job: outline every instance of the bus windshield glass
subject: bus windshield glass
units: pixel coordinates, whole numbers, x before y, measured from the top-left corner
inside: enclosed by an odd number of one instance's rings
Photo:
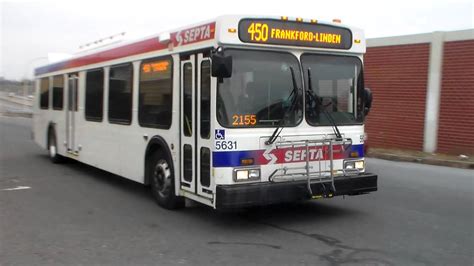
[[[302,120],[302,98],[294,99],[295,95],[294,91],[301,87],[301,72],[297,58],[289,53],[240,50],[230,49],[225,51],[226,55],[231,55],[233,59],[232,76],[223,80],[218,86],[217,97],[217,118],[220,124],[225,127],[274,127],[279,125],[280,120],[284,119],[280,125],[285,126],[295,126]],[[294,70],[297,88],[293,88],[292,74],[290,68]],[[291,106],[296,99],[296,106]]]
[[[311,125],[316,126],[320,125],[325,126],[332,125],[330,118],[338,125],[344,125],[362,123],[362,105],[361,100],[363,83],[361,67],[361,61],[355,57],[328,55],[302,54],[301,59],[307,92],[312,93],[314,97],[306,97],[306,103],[305,110],[307,122]],[[308,69],[311,73],[311,83],[308,79]],[[307,85],[312,84],[311,88]]]

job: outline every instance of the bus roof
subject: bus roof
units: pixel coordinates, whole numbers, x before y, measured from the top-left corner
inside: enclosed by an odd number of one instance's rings
[[[144,58],[157,56],[162,53],[178,53],[222,45],[229,46],[239,46],[268,47],[278,49],[318,50],[360,54],[365,53],[365,39],[362,30],[338,23],[322,22],[311,19],[305,19],[286,17],[265,17],[252,15],[248,16],[242,15],[225,15],[212,20],[205,21],[147,37],[139,40],[130,41],[117,44],[88,52],[63,61],[43,66],[35,69],[35,75],[40,76],[48,74],[59,74],[63,71],[75,72],[85,67],[95,68],[104,63],[116,64],[125,59],[129,61],[139,60]],[[260,25],[265,24],[267,35],[268,42],[258,41],[252,36],[245,36],[256,24]],[[309,45],[308,35],[310,39],[317,38],[327,42],[321,46]],[[337,41],[346,43],[346,47],[331,46],[330,42],[337,43]],[[309,31],[308,27],[319,27],[319,32],[314,35]],[[342,35],[346,40],[341,41],[336,35]],[[349,32],[349,36],[343,31]]]

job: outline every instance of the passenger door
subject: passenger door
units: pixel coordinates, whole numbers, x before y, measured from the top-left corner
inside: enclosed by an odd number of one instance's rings
[[[78,76],[75,72],[75,74],[68,74],[67,98],[66,119],[66,144],[68,153],[78,154],[78,150],[76,145],[76,115],[78,108]]]
[[[180,158],[181,162],[181,189],[194,193],[196,192],[195,179],[195,168],[196,162],[194,154],[195,148],[195,132],[194,128],[195,122],[195,112],[194,99],[196,98],[195,93],[195,55],[191,55],[185,60],[181,60],[180,73],[181,73],[180,104],[180,118],[181,128],[180,132],[181,144],[181,154]]]
[[[182,189],[196,194],[203,197],[212,199],[214,191],[214,182],[211,177],[211,171],[212,159],[211,148],[213,144],[211,140],[211,131],[212,127],[211,118],[211,91],[213,79],[211,77],[211,63],[208,55],[203,53],[197,53],[182,58],[181,63],[181,105],[180,116],[181,130],[180,134],[181,140],[181,187]]]

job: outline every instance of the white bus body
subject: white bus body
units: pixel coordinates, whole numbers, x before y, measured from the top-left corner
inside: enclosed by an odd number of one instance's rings
[[[321,23],[313,20],[285,18],[261,18],[253,16],[223,16],[211,21],[207,21],[133,42],[110,47],[36,69],[36,94],[34,108],[34,140],[42,147],[50,150],[50,155],[55,162],[64,156],[144,184],[151,184],[160,205],[171,209],[181,204],[161,203],[159,197],[188,198],[216,208],[228,208],[334,196],[362,194],[377,190],[377,175],[366,173],[363,149],[364,133],[363,117],[364,105],[362,71],[361,65],[365,51],[365,39],[361,30],[336,23]],[[212,59],[215,53],[232,56],[232,78],[211,77]],[[322,102],[309,104],[306,70],[303,60],[319,71],[312,74],[314,87],[321,93],[323,86],[330,86],[326,96],[318,97]],[[274,83],[291,84],[292,77],[288,68],[292,65],[297,77],[296,97],[290,95],[292,88],[278,88],[279,97],[274,95]],[[228,115],[225,110],[238,110],[248,104],[249,110],[257,110],[261,104],[253,102],[260,97],[270,104],[257,113],[236,112]],[[341,77],[331,81],[331,68],[337,69],[339,62],[331,63],[332,58],[343,58]],[[347,32],[310,32],[304,29],[328,25],[329,31],[343,29]],[[254,93],[258,96],[244,95],[248,100],[237,101],[235,94],[246,84],[246,93]],[[325,106],[326,111],[317,113],[310,120],[308,110],[316,105]],[[269,74],[259,66],[269,56],[268,69],[282,72]],[[259,89],[250,90],[258,81],[267,95],[258,95]],[[329,120],[336,120],[342,139],[338,139],[335,128]],[[284,116],[290,117],[283,119],[281,133],[273,134]],[[251,57],[263,57],[254,63],[258,70],[253,70]],[[285,58],[289,63],[280,64],[273,56]],[[294,106],[285,101],[287,96],[297,102]],[[171,196],[164,188],[173,183]],[[268,74],[268,79],[260,79],[259,73]],[[318,65],[319,60],[327,60],[327,65]],[[271,143],[267,143],[272,134],[277,138]],[[348,77],[352,65],[355,77]],[[166,163],[156,166],[162,157]],[[241,71],[244,65],[250,69]],[[151,84],[157,84],[156,92]],[[304,45],[310,42],[316,45]]]

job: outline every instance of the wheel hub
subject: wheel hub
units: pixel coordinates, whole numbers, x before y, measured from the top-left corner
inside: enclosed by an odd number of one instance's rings
[[[56,142],[55,138],[50,136],[49,145],[49,153],[51,158],[54,158],[55,157],[57,152],[56,147]]]
[[[170,192],[171,186],[171,172],[168,165],[166,161],[162,160],[156,164],[156,165],[153,172],[153,184],[154,188],[162,197],[166,197]]]

